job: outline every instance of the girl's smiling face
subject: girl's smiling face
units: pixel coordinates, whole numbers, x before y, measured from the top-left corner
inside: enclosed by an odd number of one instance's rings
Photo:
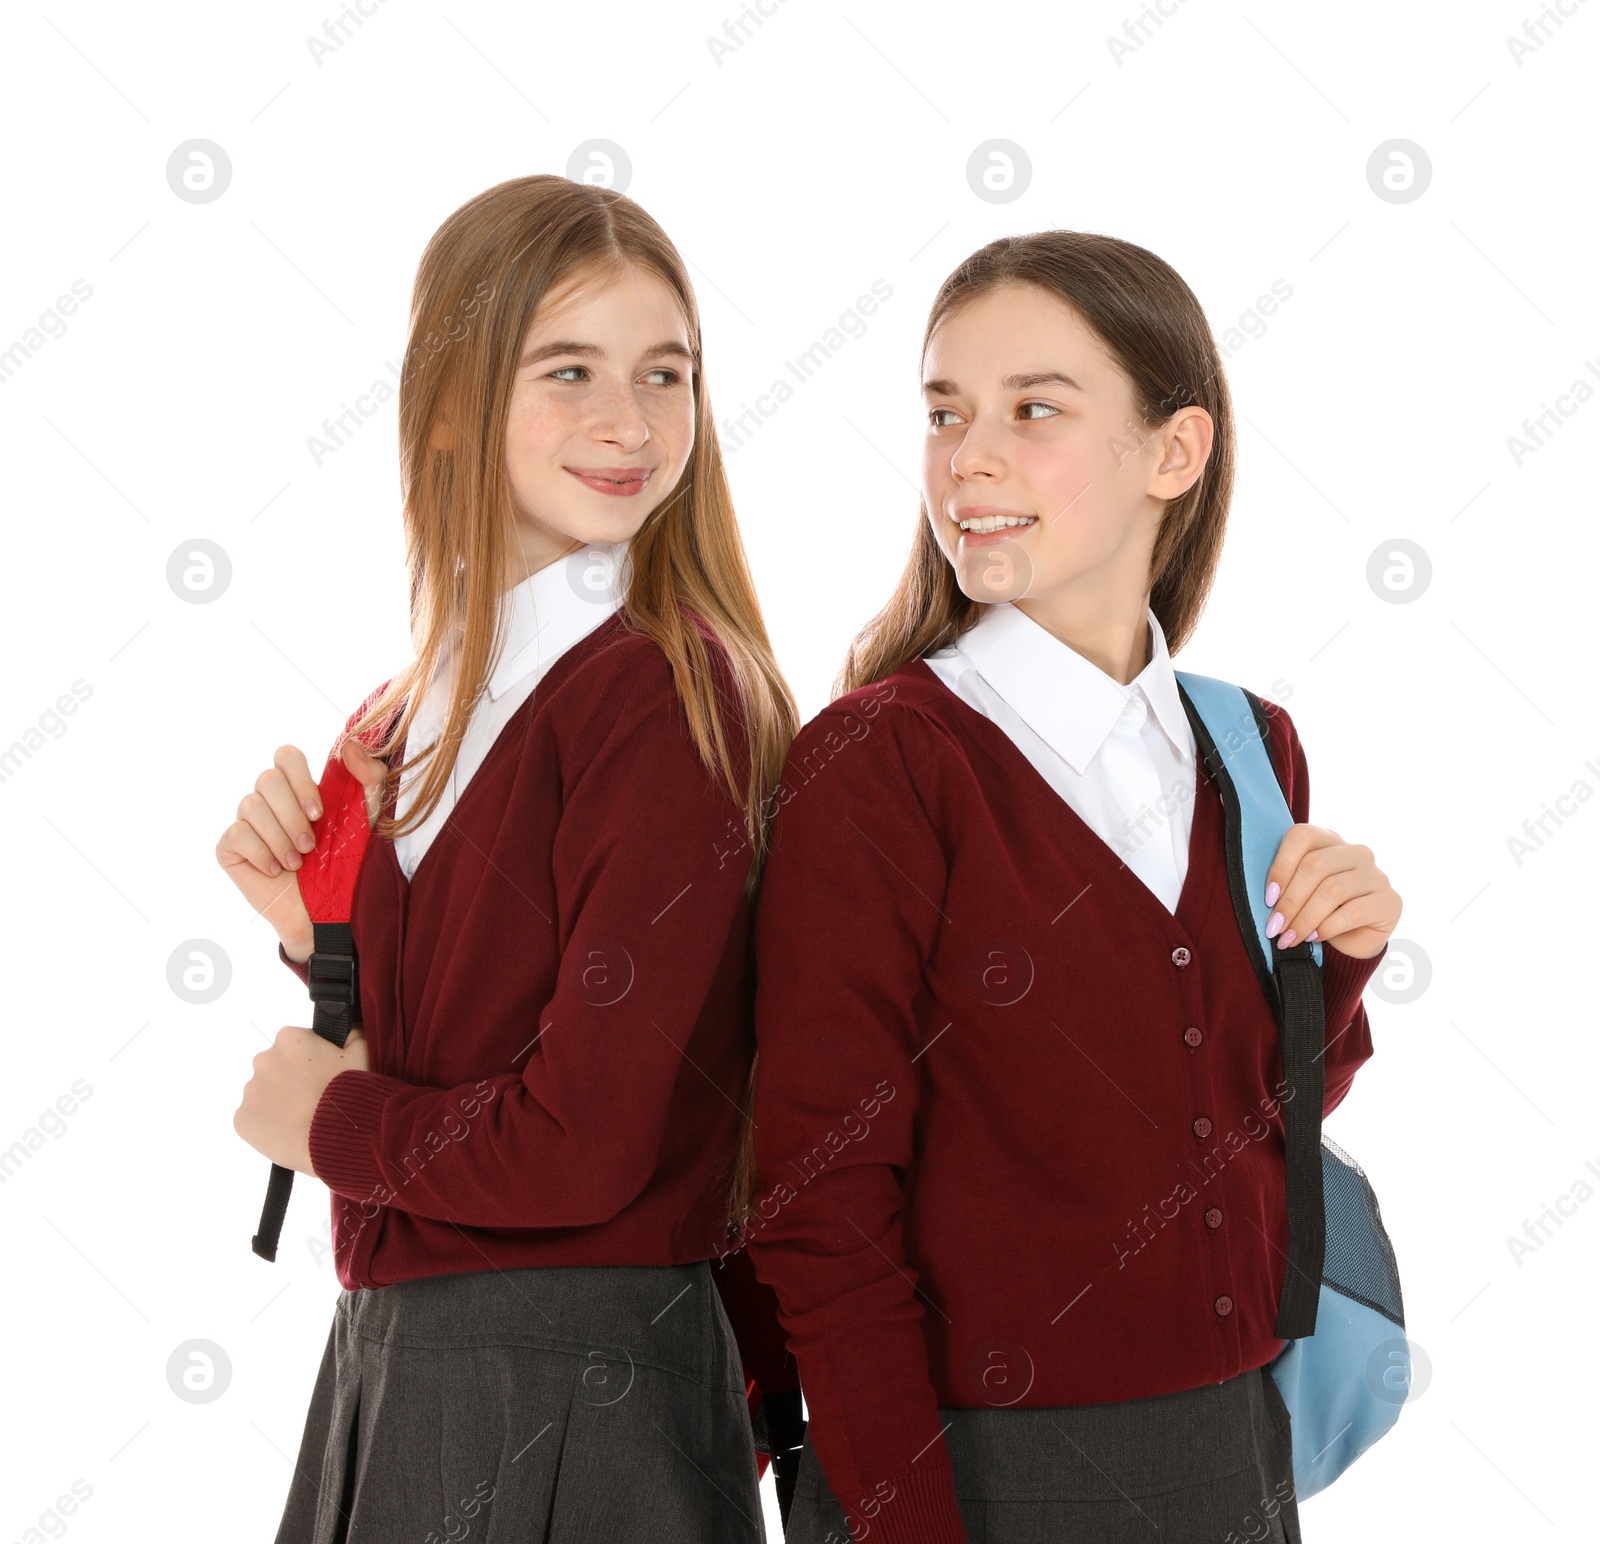
[[[1156,427],[1144,425],[1129,380],[1098,336],[1065,301],[1035,285],[1008,282],[984,292],[946,316],[933,332],[924,360],[924,393],[928,416],[922,491],[933,532],[966,595],[981,602],[1026,601],[1077,611],[1088,598],[1114,593],[1131,601],[1148,594],[1150,557],[1163,513],[1199,476],[1211,443],[1211,416],[1197,406],[1182,408]]]
[[[504,455],[526,574],[583,544],[626,542],[673,492],[692,452],[695,428],[692,352],[686,320],[670,288],[651,271],[631,264],[614,275],[578,274],[547,295],[538,307],[519,356],[506,423]]]

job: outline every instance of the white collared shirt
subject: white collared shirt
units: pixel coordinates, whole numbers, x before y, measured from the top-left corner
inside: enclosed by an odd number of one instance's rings
[[[583,548],[541,568],[503,594],[502,604],[508,611],[504,641],[485,690],[476,702],[443,796],[420,827],[395,839],[396,855],[408,881],[504,726],[562,654],[615,613],[625,592],[627,544],[596,544]],[[448,652],[437,667],[408,734],[407,755],[434,742],[443,727],[448,704],[451,673],[460,638],[459,628]],[[427,765],[424,761],[403,775],[395,807],[402,820],[413,804]]]
[[[923,656],[926,664],[959,697],[1002,729],[1046,781],[1164,904],[1175,913],[1187,869],[1195,778],[1196,743],[1179,694],[1161,625],[1148,607],[1150,659],[1134,681],[1123,686],[1011,603],[994,603],[954,645]]]

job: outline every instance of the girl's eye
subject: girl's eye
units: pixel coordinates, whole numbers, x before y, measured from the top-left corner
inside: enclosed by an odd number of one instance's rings
[[[1039,402],[1030,402],[1022,405],[1019,411],[1025,415],[1031,417],[1028,412],[1029,409],[1037,408],[1043,410],[1039,416],[1057,415],[1060,411],[1050,404]]]
[[[589,373],[587,367],[579,365],[561,367],[550,372],[550,378],[573,380],[587,378]],[[671,386],[679,383],[681,375],[676,371],[665,366],[646,373],[648,377],[666,377],[657,383],[664,386]]]
[[[947,427],[947,423],[941,419],[941,415],[948,414],[956,417],[954,409],[932,409],[928,414],[931,427]]]

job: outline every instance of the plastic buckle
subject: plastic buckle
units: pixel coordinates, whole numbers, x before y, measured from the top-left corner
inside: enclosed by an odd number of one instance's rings
[[[354,955],[314,951],[308,959],[308,983],[310,999],[317,1005],[325,1004],[353,1008],[357,1000],[356,961]]]

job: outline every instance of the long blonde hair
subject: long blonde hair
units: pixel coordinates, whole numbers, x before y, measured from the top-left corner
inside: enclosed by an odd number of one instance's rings
[[[1201,477],[1166,509],[1152,552],[1150,605],[1159,620],[1170,652],[1175,653],[1194,631],[1220,559],[1235,469],[1235,437],[1230,394],[1212,333],[1197,297],[1172,266],[1144,248],[1109,236],[1064,229],[1000,238],[974,252],[947,277],[933,301],[924,334],[923,357],[936,327],[952,312],[1001,284],[1030,284],[1070,305],[1101,340],[1131,382],[1135,409],[1152,428],[1186,406],[1199,404],[1213,419],[1213,444]],[[976,623],[985,603],[966,596],[938,543],[922,501],[909,560],[889,601],[855,638],[834,686],[835,697],[883,678],[913,659],[949,644]]]
[[[418,826],[443,796],[470,717],[504,636],[501,597],[515,526],[503,446],[509,403],[522,343],[542,298],[571,278],[606,277],[631,263],[657,275],[676,295],[690,335],[696,425],[692,452],[679,483],[628,544],[630,574],[622,608],[624,624],[655,639],[667,657],[697,751],[743,809],[753,859],[747,888],[753,890],[767,845],[766,801],[798,726],[798,710],[773,656],[744,553],[710,407],[697,305],[683,260],[645,209],[620,193],[549,174],[500,182],[456,209],[428,242],[416,274],[399,400],[399,434],[414,662],[396,675],[349,732],[389,729],[373,749],[385,755],[405,736],[456,628],[461,628],[460,652],[443,729],[436,742],[390,768],[392,777],[427,759],[415,800],[403,822],[386,815],[378,830],[390,837]],[[697,618],[725,648],[744,709],[749,764],[742,786],[730,751],[706,642]],[[449,449],[431,443],[440,424],[450,426]]]

